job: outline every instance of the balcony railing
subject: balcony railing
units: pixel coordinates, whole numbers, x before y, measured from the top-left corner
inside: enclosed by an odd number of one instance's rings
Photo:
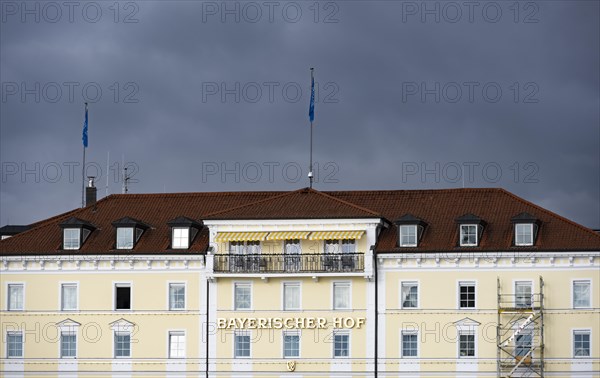
[[[214,272],[225,273],[297,273],[360,272],[364,271],[364,253],[341,253],[337,254],[214,254]]]

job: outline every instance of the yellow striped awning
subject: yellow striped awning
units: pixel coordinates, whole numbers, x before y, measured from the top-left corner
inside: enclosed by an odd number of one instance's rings
[[[278,240],[301,239],[307,239],[310,232],[304,231],[283,231],[279,232],[270,232],[268,236],[267,235],[267,240]]]
[[[337,239],[360,239],[364,233],[364,231],[318,231],[316,232],[312,232],[309,236],[309,240],[316,240]]]
[[[215,239],[216,242],[243,241],[263,241],[266,239],[268,232],[224,232],[222,233],[218,233]]]

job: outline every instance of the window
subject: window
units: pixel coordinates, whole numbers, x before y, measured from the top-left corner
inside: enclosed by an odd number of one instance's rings
[[[516,336],[515,341],[515,356],[519,357],[523,357],[527,355],[532,350],[533,335],[532,331],[525,330]]]
[[[283,284],[283,294],[284,298],[283,303],[284,310],[300,310],[301,306],[300,305],[300,283],[287,283],[287,282]]]
[[[131,310],[131,288],[129,284],[115,284],[115,310]]]
[[[169,358],[185,358],[185,336],[184,332],[179,331],[175,332],[169,332]]]
[[[574,357],[591,357],[591,332],[588,330],[580,331],[582,330],[578,330],[573,332],[573,343]]]
[[[459,357],[475,357],[475,335],[472,333],[459,333]]]
[[[590,296],[591,282],[588,280],[578,280],[573,282],[573,308],[587,308],[591,307],[591,294]]]
[[[169,286],[169,310],[181,310],[185,309],[185,284],[181,283],[170,283]]]
[[[121,332],[114,332],[114,342],[115,358],[126,358],[131,356],[131,341],[129,333]]]
[[[61,332],[60,341],[60,358],[72,358],[76,357],[76,334],[72,332]]]
[[[238,358],[241,357],[250,357],[250,335],[248,331],[236,331],[234,335],[234,357]]]
[[[344,239],[340,240],[336,239],[329,239],[324,241],[324,250],[325,254],[344,253],[356,253],[356,243],[355,239]]]
[[[516,223],[515,226],[515,245],[520,246],[529,246],[533,245],[533,224],[525,223]]]
[[[527,281],[516,281],[515,284],[515,307],[521,308],[532,307],[533,303],[532,290],[532,283]]]
[[[247,283],[235,283],[234,288],[234,310],[251,310],[251,284]]]
[[[413,247],[417,246],[417,225],[400,225],[400,247]]]
[[[284,240],[285,264],[285,271],[299,271],[301,264],[301,259],[299,255],[301,252],[300,241],[301,240],[297,239]]]
[[[22,311],[24,308],[24,284],[8,284],[8,299],[7,310],[12,311]]]
[[[260,254],[261,252],[261,245],[260,241],[247,241],[246,243],[248,252],[246,253],[253,254]]]
[[[22,331],[11,331],[7,333],[7,358],[23,358],[23,335]]]
[[[185,228],[175,227],[172,230],[173,235],[172,236],[172,249],[185,249],[189,248],[189,233],[190,229],[186,227]]]
[[[261,254],[261,246],[260,241],[246,241],[248,242],[240,241],[232,241],[229,245],[229,254]]]
[[[342,310],[350,309],[351,304],[350,303],[350,298],[351,290],[350,283],[346,282],[333,282],[333,310]]]
[[[284,241],[285,253],[288,254],[300,254],[301,252],[300,240],[298,239],[289,239]]]
[[[284,358],[289,358],[300,357],[300,334],[296,331],[284,331],[283,336],[283,354]]]
[[[459,282],[459,307],[465,309],[471,308],[475,308],[476,303],[475,282]]]
[[[344,357],[349,357],[349,340],[350,336],[347,331],[334,331],[333,339],[334,343],[334,347],[333,354],[335,358]]]
[[[402,357],[418,357],[418,336],[416,332],[412,331],[402,331]]]
[[[63,231],[63,248],[66,250],[76,250],[80,248],[80,242],[81,230],[78,228],[65,228]]]
[[[356,251],[356,244],[354,239],[345,239],[343,240],[342,241],[342,253],[355,253]]]
[[[61,310],[66,311],[77,310],[77,284],[72,283],[68,284],[61,284]]]
[[[418,308],[418,284],[415,282],[401,282],[401,308]]]
[[[339,241],[335,239],[324,240],[324,250],[325,254],[328,254],[339,253]]]
[[[117,244],[116,249],[132,249],[134,244],[134,239],[133,241],[134,233],[134,227],[117,227]]]
[[[478,244],[477,225],[460,225],[460,246],[477,246]]]

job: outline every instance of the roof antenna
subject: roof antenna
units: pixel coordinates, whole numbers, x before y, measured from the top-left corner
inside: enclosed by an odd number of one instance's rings
[[[128,183],[131,177],[127,174],[127,167],[124,167],[123,170],[123,183],[122,194],[127,194],[128,192]]]
[[[310,68],[311,78],[311,92],[309,108],[310,132],[310,154],[309,171],[308,175],[310,188],[312,189],[313,183],[313,132],[314,110],[315,99],[314,76],[314,68]]]

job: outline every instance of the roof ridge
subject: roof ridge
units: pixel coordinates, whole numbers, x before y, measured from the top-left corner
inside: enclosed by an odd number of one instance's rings
[[[265,201],[277,199],[299,192],[307,188],[302,188],[297,190],[287,192],[263,199],[240,205],[229,208],[211,213],[203,215],[202,218],[208,218],[218,214],[224,213],[255,205],[265,202]]]
[[[324,192],[318,191],[314,189],[310,188],[309,190],[313,191],[318,194],[334,200],[341,203],[355,208],[372,214],[383,218],[382,214],[376,212],[370,209],[368,209],[350,202],[345,200],[340,199],[333,196]]]
[[[599,239],[600,239],[600,234],[599,234],[591,229],[577,223],[573,221],[554,212],[544,208],[536,204],[514,194],[502,188],[499,188],[500,191],[509,196],[525,204],[532,206],[538,210],[547,214],[552,217],[568,223],[571,225],[576,227],[590,234]]]

